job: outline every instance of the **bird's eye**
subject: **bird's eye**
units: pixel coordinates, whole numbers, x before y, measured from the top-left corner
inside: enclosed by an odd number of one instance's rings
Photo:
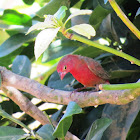
[[[64,69],[65,71],[67,68],[65,64]]]

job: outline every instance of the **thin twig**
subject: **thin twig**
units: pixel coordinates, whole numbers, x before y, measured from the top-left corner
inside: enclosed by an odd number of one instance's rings
[[[140,32],[128,18],[120,8],[116,2],[114,1],[116,0],[108,0],[110,4],[116,13],[120,18],[132,32],[136,35],[139,40],[140,38]]]

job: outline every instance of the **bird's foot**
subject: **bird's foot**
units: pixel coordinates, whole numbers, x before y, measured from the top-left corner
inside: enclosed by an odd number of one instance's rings
[[[82,88],[78,88],[74,90],[70,93],[70,99],[72,95],[73,94],[82,90],[88,88],[86,87],[80,87]]]

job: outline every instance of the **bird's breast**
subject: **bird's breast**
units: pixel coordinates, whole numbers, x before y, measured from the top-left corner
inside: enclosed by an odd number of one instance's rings
[[[99,84],[103,82],[104,80],[94,74],[86,65],[82,64],[78,67],[74,66],[76,67],[71,71],[71,73],[75,79],[85,86],[88,87],[93,87],[97,84]]]

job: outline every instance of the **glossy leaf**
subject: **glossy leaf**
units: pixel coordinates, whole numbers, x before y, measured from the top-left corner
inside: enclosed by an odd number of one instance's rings
[[[3,140],[17,140],[23,138],[25,133],[22,129],[12,127],[8,126],[0,126],[0,139]]]
[[[49,124],[47,124],[43,126],[37,131],[37,135],[38,133],[40,137],[44,139],[42,140],[55,140],[55,137],[52,135],[54,130],[53,131],[53,127]]]
[[[17,119],[13,117],[6,112],[1,108],[1,105],[0,107],[0,116],[3,116],[1,117],[6,118],[16,123],[30,131],[30,129],[20,121]]]
[[[47,49],[49,45],[56,36],[60,28],[57,28],[53,29],[46,29],[42,31],[37,35],[35,43],[35,48],[34,48],[36,60],[38,59],[43,52]]]
[[[36,0],[24,0],[22,1],[28,5],[32,5],[35,1]]]
[[[102,50],[94,47],[88,46],[84,47],[80,47],[76,50],[75,50],[73,54],[76,54],[85,56],[89,57],[94,58],[105,52],[105,51]]]
[[[60,81],[60,78],[56,70],[50,77],[48,81],[48,85],[47,86],[54,89],[66,90],[70,91],[74,90],[73,86],[74,82],[73,84],[74,78],[70,73],[67,74],[62,81]]]
[[[98,29],[102,21],[111,11],[109,10],[104,9],[102,6],[98,5],[94,10],[91,15],[89,21],[90,23],[94,28],[96,31]]]
[[[72,115],[82,113],[82,108],[79,107],[79,105],[72,101],[68,104],[66,111],[66,112],[59,122],[55,130],[54,131],[53,135],[58,138],[64,138],[64,137],[66,134],[72,122]]]
[[[52,15],[56,13],[58,9],[62,6],[64,6],[68,7],[69,5],[69,1],[63,0],[52,0],[42,8],[36,13],[38,16],[43,17],[45,15],[50,15],[48,14]]]
[[[11,53],[10,54],[0,58],[0,66],[4,66],[9,69],[9,64],[10,66],[13,62],[13,61],[17,55],[18,55],[22,52],[23,48],[20,48],[16,50]]]
[[[139,73],[140,71],[140,70],[125,70],[121,69],[119,70],[115,70],[111,71],[110,76],[111,74],[111,79],[115,79],[122,78],[130,76],[135,73]]]
[[[61,6],[58,11],[54,14],[54,17],[59,21],[57,22],[62,22],[62,21],[66,15],[66,13],[67,7],[65,6]]]
[[[5,10],[3,15],[1,16],[0,17],[0,21],[2,21],[2,23],[5,23],[9,25],[18,25],[31,26],[32,24],[31,17],[25,14],[22,14],[18,12],[15,10],[14,10],[9,9]]]
[[[17,74],[22,76],[30,78],[28,77],[30,77],[31,67],[31,63],[28,57],[24,55],[19,55],[14,59],[12,67],[12,72],[16,73]]]
[[[88,38],[89,39],[94,36],[95,36],[96,32],[92,26],[88,24],[78,24],[80,25],[76,25],[70,28],[72,30],[79,34],[84,36]]]
[[[105,117],[109,117],[113,122],[104,133],[104,139],[126,139],[128,132],[135,119],[138,114],[140,110],[140,98],[138,98],[132,102],[129,103],[125,105],[116,105],[106,104],[104,109],[103,111],[103,115],[101,116]],[[116,133],[117,131],[117,135],[115,135]],[[139,132],[138,133],[139,135]]]
[[[72,52],[78,48],[81,44],[81,43],[75,41],[64,39],[66,40],[57,40],[51,43],[44,53],[42,58],[42,62],[47,62],[49,61],[65,55]]]
[[[104,132],[112,122],[112,120],[108,118],[103,118],[99,119],[94,122],[93,123],[87,135],[85,140],[101,140],[101,138]]]
[[[8,55],[16,50],[21,47],[24,43],[29,41],[33,39],[34,39],[35,36],[33,35],[29,35],[25,36],[24,34],[17,34],[15,35],[14,35],[7,39],[0,47],[0,57],[4,57],[4,56]]]

